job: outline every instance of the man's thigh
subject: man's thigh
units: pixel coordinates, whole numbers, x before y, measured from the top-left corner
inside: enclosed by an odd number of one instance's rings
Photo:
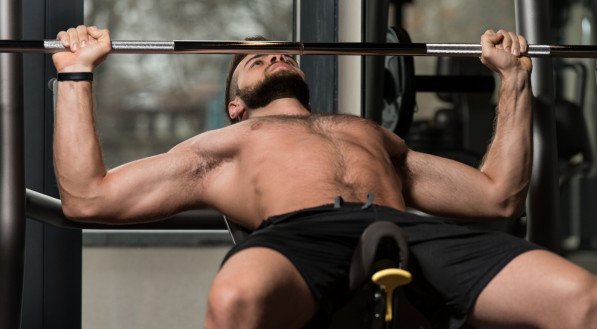
[[[502,328],[525,327],[558,328],[570,328],[568,323],[581,315],[576,313],[582,311],[583,304],[587,304],[587,300],[581,299],[585,292],[591,294],[591,287],[594,287],[595,277],[587,271],[552,253],[544,250],[534,250],[522,254],[516,257],[493,278],[479,296],[470,314],[469,323],[480,328]]]
[[[272,249],[260,247],[252,247],[238,252],[228,259],[215,278],[210,296],[210,312],[218,311],[218,307],[213,308],[213,303],[223,303],[229,305],[236,305],[243,309],[230,310],[226,316],[239,316],[242,323],[238,328],[300,328],[310,320],[316,312],[317,306],[309,287],[296,268],[284,255]],[[226,309],[219,307],[220,311]]]

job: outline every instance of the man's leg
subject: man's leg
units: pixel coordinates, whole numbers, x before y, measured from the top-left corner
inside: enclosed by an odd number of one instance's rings
[[[274,250],[258,247],[253,247],[241,251],[229,258],[215,278],[209,298],[206,325],[206,329],[247,328],[299,328],[306,324],[316,313],[316,304],[308,286],[297,270],[287,258]]]
[[[471,312],[469,323],[478,328],[572,328],[593,329],[597,328],[597,278],[583,269],[552,253],[541,250],[535,250],[520,255],[511,262],[487,285],[478,298]]]

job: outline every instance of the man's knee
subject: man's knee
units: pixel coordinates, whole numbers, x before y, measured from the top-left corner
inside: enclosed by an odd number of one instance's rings
[[[580,308],[580,312],[579,316],[582,321],[579,325],[579,328],[584,328],[597,329],[597,276],[591,275],[589,279],[588,277],[583,283],[579,284],[578,290],[580,297],[578,302],[577,300],[578,307]]]
[[[488,326],[500,327],[508,327],[526,325],[530,327],[545,328],[568,328],[597,329],[597,277],[577,266],[563,259],[545,251],[534,251],[521,255],[516,258],[495,277],[480,295],[471,314],[471,323],[480,327]]]
[[[565,297],[561,304],[566,308],[566,312],[563,312],[570,328],[597,329],[597,276],[587,274],[582,280],[578,280],[572,284],[567,285],[567,289],[565,293]]]
[[[258,312],[259,299],[254,290],[248,288],[238,284],[230,283],[215,282],[209,295],[206,324],[206,328],[216,328],[220,329],[229,328],[251,328],[255,322],[255,318],[259,316],[256,312]]]

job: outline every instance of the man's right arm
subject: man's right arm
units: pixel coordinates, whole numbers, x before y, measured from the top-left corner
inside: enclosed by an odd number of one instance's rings
[[[486,65],[500,74],[501,82],[495,134],[482,166],[476,169],[454,161],[409,150],[404,157],[405,172],[405,198],[410,206],[434,214],[453,217],[482,218],[518,218],[522,212],[531,175],[532,149],[532,92],[530,82],[530,75],[532,67],[530,58],[519,55],[527,49],[526,41],[523,37],[507,31],[488,31],[482,36],[483,54],[481,58]]]
[[[64,214],[73,220],[96,222],[128,223],[154,220],[187,209],[200,207],[209,202],[209,187],[217,172],[229,164],[220,157],[226,154],[217,151],[218,147],[210,144],[212,133],[198,136],[177,146],[167,153],[132,162],[108,171],[104,165],[100,144],[95,130],[92,95],[92,83],[88,81],[60,81],[57,88],[54,141],[54,157],[56,173]],[[59,33],[59,38],[71,48],[71,52],[55,54],[53,59],[58,72],[91,72],[110,51],[109,31],[83,27]],[[208,150],[201,145],[210,145]]]

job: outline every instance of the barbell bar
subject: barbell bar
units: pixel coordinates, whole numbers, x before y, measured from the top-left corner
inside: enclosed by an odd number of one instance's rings
[[[113,40],[112,45],[112,53],[129,54],[274,54],[280,53],[294,55],[328,55],[399,56],[436,56],[459,57],[479,57],[481,53],[481,44],[444,43],[410,43],[406,44],[392,43],[366,43],[350,42],[328,43],[312,43],[277,41],[203,41],[193,40],[153,41]],[[597,46],[593,45],[529,45],[526,55],[532,57],[590,58],[597,58]],[[0,40],[0,53],[54,53],[66,50],[59,40]]]

